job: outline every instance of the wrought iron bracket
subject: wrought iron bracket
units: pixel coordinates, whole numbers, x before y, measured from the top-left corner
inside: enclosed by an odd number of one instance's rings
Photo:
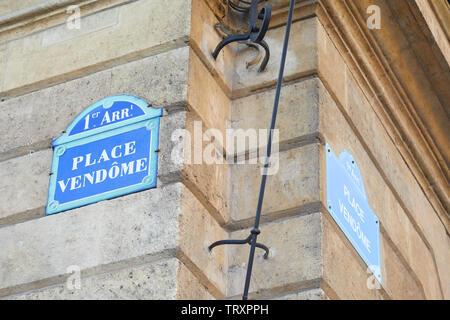
[[[212,244],[208,247],[209,251],[210,251],[214,248],[221,245],[230,245],[228,244],[234,245],[238,245],[247,244],[251,245],[252,238],[253,234],[259,234],[260,230],[256,229],[252,229],[250,234],[246,239],[240,240],[223,240],[217,241]],[[264,259],[267,259],[269,254],[269,248],[266,246],[260,243],[256,243],[255,246],[264,250],[265,250]]]
[[[267,6],[263,6],[258,14],[258,6],[259,0],[252,0],[249,10],[249,29],[247,33],[243,34],[231,35],[223,39],[216,47],[212,54],[213,58],[217,59],[219,53],[225,46],[233,42],[238,42],[247,41],[248,44],[259,44],[265,51],[265,56],[257,72],[262,72],[266,67],[270,57],[270,50],[268,44],[263,40],[268,29],[271,17],[271,7]]]
[[[274,129],[275,129],[281,91],[291,28],[292,23],[295,0],[290,0],[289,5],[288,18],[286,24],[286,28],[276,89],[271,122],[264,165],[264,169],[262,175],[254,225],[250,235],[245,239],[241,240],[223,240],[215,242],[209,246],[209,251],[218,245],[233,244],[250,244],[250,250],[245,281],[244,291],[242,296],[243,300],[247,300],[249,291],[255,252],[256,247],[261,248],[265,250],[264,258],[267,259],[269,251],[267,247],[257,242],[257,238],[260,232],[259,227],[263,203],[269,165],[271,154],[271,149]],[[255,43],[265,43],[263,39],[268,27],[270,20],[271,12],[269,7],[264,7],[258,15],[257,10],[257,6],[258,0],[252,0],[250,11],[250,29],[248,33],[241,35],[230,36],[221,42],[213,53],[213,57],[216,58],[221,49],[226,45],[234,41],[240,41],[249,39]],[[257,20],[262,20],[262,24],[258,27]],[[248,3],[247,1],[239,0],[244,3]]]

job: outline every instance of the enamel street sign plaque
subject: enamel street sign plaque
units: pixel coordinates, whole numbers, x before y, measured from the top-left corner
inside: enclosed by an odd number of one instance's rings
[[[380,253],[380,237],[379,220],[370,208],[359,169],[351,154],[346,151],[342,152],[337,159],[330,146],[326,143],[327,206],[328,210],[337,224],[346,236],[380,284],[382,284]]]
[[[52,214],[130,193],[156,187],[157,165],[157,152],[159,140],[159,128],[162,109],[150,108],[146,102],[136,97],[123,95],[109,97],[95,103],[82,112],[69,126],[63,135],[53,141],[52,145],[54,149],[46,215]]]

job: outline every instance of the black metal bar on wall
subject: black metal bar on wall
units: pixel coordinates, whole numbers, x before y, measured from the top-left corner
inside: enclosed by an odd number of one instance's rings
[[[267,146],[267,150],[262,177],[254,226],[251,232],[251,245],[248,264],[245,284],[243,296],[243,300],[247,300],[251,277],[254,258],[255,249],[257,245],[257,238],[260,232],[259,228],[260,218],[263,203],[268,170],[271,153],[273,134],[275,127],[277,115],[280,96],[283,78],[286,58],[292,20],[293,11],[295,3],[295,0],[290,0],[289,12],[287,21],[284,41],[277,83],[275,99],[273,108],[271,124]]]
[[[295,0],[290,0],[289,10],[280,65],[270,128],[260,188],[258,202],[254,224],[254,226],[247,238],[242,240],[223,240],[215,242],[208,247],[211,251],[215,246],[232,244],[236,245],[247,244],[251,245],[249,256],[244,290],[242,299],[247,301],[251,278],[255,251],[257,247],[265,250],[264,258],[268,258],[269,249],[264,245],[257,242],[257,238],[260,233],[259,226],[262,207],[264,198],[267,176],[272,149],[273,132],[275,127],[282,84],[286,59]],[[250,6],[250,29],[245,35],[231,35],[220,42],[212,54],[215,59],[223,47],[232,42],[244,40],[250,40],[254,43],[261,45],[267,52],[266,57],[261,66],[259,71],[263,70],[268,62],[269,54],[269,50],[267,45],[263,38],[268,29],[271,15],[271,7],[264,6],[258,15],[257,6],[260,0],[252,0]],[[261,25],[256,24],[259,19],[261,21]]]

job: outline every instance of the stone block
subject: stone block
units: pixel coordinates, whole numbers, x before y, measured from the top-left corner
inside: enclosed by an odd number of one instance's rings
[[[74,78],[91,71],[98,71],[112,65],[162,52],[170,48],[182,46],[189,36],[190,24],[190,1],[182,0],[172,0],[168,11],[166,1],[160,0],[143,0],[107,10],[108,11],[118,10],[118,23],[113,25],[109,26],[108,14],[101,12],[94,14],[94,17],[82,17],[80,33],[75,37],[67,35],[73,32],[64,25],[59,26],[20,38],[9,42],[7,46],[7,62],[6,67],[0,76],[0,82],[4,83],[0,89],[1,93],[12,93],[29,88],[35,88]],[[71,38],[66,41],[58,42],[47,40],[57,38],[62,39],[67,37]],[[100,17],[106,20],[102,23],[108,27],[98,29],[96,25],[101,24]],[[97,23],[92,25],[85,21],[96,19]],[[91,27],[95,30],[83,29]]]
[[[65,24],[60,25],[49,29],[43,32],[41,45],[45,48],[65,41],[70,41],[76,38],[108,28],[115,26],[119,23],[119,12],[120,8],[117,7],[112,9],[106,10],[98,13],[83,17],[80,20],[80,28],[70,28]]]
[[[181,262],[179,265],[177,276],[177,284],[178,282],[176,298],[178,300],[212,300],[216,298],[206,289],[204,285],[202,285],[197,277]]]
[[[258,241],[271,249],[268,260],[263,259],[264,250],[256,248],[249,297],[256,297],[280,295],[284,292],[292,292],[294,287],[307,288],[322,277],[322,235],[321,222],[322,218],[319,212],[284,219],[261,225],[261,233],[258,237]],[[229,246],[228,297],[241,295],[244,287],[249,251],[249,246],[244,245],[240,246]],[[231,239],[245,239],[249,234],[250,229],[233,232],[229,235]]]
[[[1,162],[0,163],[0,225],[6,224],[15,220],[21,212],[24,216],[43,216],[47,200],[48,183],[50,179],[52,152],[49,148],[38,152]]]
[[[341,103],[344,103],[346,96],[346,87],[345,80],[348,72],[347,67],[342,57],[334,45],[330,40],[325,29],[321,23],[318,23],[316,28],[317,32],[317,41],[318,69],[321,80],[333,88],[333,93]]]
[[[98,203],[26,222],[0,228],[0,241],[2,245],[0,252],[0,297],[51,285],[64,281],[69,266],[78,265],[82,271],[99,270],[109,265],[125,263],[131,260],[135,263],[144,263],[148,258],[178,248],[178,222],[180,211],[180,201],[183,186],[180,182]]]
[[[243,50],[236,53],[234,65],[235,69],[232,80],[232,96],[236,97],[250,94],[254,91],[276,84],[278,76],[285,31],[285,26],[279,28],[271,29],[267,32],[265,39],[271,50],[271,57],[267,66],[264,72],[258,73],[257,67],[249,69],[246,67],[247,63],[253,60],[255,55],[254,50]],[[290,38],[285,67],[284,78],[285,81],[292,81],[299,78],[316,73],[318,64],[317,57],[317,18],[311,18],[292,23],[291,34],[296,35]]]
[[[262,211],[263,216],[273,214],[280,214],[284,212],[290,214],[301,211],[304,206],[320,200],[319,188],[319,150],[320,146],[317,144],[311,144],[302,147],[281,152],[273,155],[273,175],[269,175],[267,179],[267,183]],[[250,220],[254,217],[256,210],[261,179],[261,172],[262,164],[249,164],[248,162],[244,164],[235,164],[231,166],[231,187],[229,205],[231,222],[236,223],[243,220]],[[278,156],[280,163],[276,164]],[[278,171],[274,170],[278,167]]]
[[[311,289],[308,289],[304,290],[294,293],[290,293],[286,295],[282,295],[278,297],[274,298],[274,300],[328,300],[328,298],[325,293],[321,288],[315,288]]]
[[[12,2],[1,2],[0,5],[0,16],[4,16],[5,15],[10,14],[16,11],[22,10],[28,7],[39,4],[40,1],[41,3],[41,0],[16,0]]]
[[[385,299],[380,290],[372,290],[367,287],[367,280],[370,275],[367,267],[354,248],[334,221],[330,214],[323,214],[322,224],[323,258],[323,280],[333,291],[337,298],[345,300],[360,300]]]
[[[192,107],[205,123],[208,128],[213,128],[225,133],[226,123],[230,116],[230,101],[212,76],[203,64],[195,52],[191,49],[189,57],[189,88],[187,97],[189,106]]]
[[[168,258],[139,266],[131,267],[98,275],[86,277],[81,276],[79,289],[73,286],[68,287],[67,283],[53,286],[34,291],[4,298],[8,300],[126,300],[160,300],[183,299],[214,299],[202,285],[201,285],[196,277],[187,269],[185,265],[175,258]],[[70,280],[66,281],[70,284]]]
[[[227,264],[225,253],[226,248],[222,247],[216,248],[213,252],[209,252],[208,247],[215,241],[226,239],[228,235],[227,233],[210,214],[194,195],[183,185],[180,203],[179,228],[178,232],[179,242],[179,249],[181,252],[180,260],[191,266],[197,271],[196,277],[203,277],[207,282],[212,284],[208,289],[217,296],[223,298],[225,296],[227,280],[226,276]]]
[[[83,277],[98,277],[98,273],[146,264],[162,258],[178,256],[194,275],[182,274],[181,279],[192,284],[196,278],[202,279],[202,285],[198,284],[195,292],[175,291],[183,297],[210,298],[214,296],[223,297],[226,290],[226,264],[223,248],[219,248],[212,255],[208,250],[208,246],[215,241],[226,238],[227,234],[210,215],[193,194],[182,183],[175,183],[152,189],[33,220],[0,228],[0,240],[3,244],[0,254],[0,296],[6,296],[49,286],[56,285],[56,289],[46,290],[34,297],[39,299],[59,295],[64,299],[79,297],[80,292],[68,292],[61,283],[67,278],[69,266],[79,266]],[[140,278],[127,284],[131,286],[120,295],[120,291],[107,292],[102,284],[105,280],[100,278],[88,283],[86,290],[92,292],[87,296],[101,299],[149,297],[156,299]],[[126,278],[126,273],[122,273],[113,276],[109,286],[114,286]],[[143,287],[141,291],[132,292],[139,283]],[[176,281],[177,273],[166,275],[172,277],[172,281]],[[96,286],[100,286],[99,290],[94,290]],[[142,278],[148,274],[141,274]]]
[[[385,234],[382,233],[381,238],[382,266],[383,286],[390,297],[396,300],[410,300],[425,299],[425,294],[422,285],[417,277],[405,261],[403,260],[404,258],[398,255],[398,250],[393,243],[389,241]]]
[[[186,115],[186,111],[180,111],[161,117],[160,123],[160,131],[158,161],[158,177],[163,183],[167,183],[175,181],[180,181],[183,168],[183,160],[185,139]]]
[[[80,276],[79,289],[73,285],[77,282],[70,283],[70,279],[66,283],[6,298],[13,300],[131,300],[162,300],[175,299],[178,290],[177,277],[177,271],[180,266],[180,262],[175,258],[169,258],[141,266],[129,268],[88,277]]]
[[[1,203],[0,208],[0,225],[22,221],[27,219],[44,215],[47,203],[48,189],[49,185],[53,151],[50,149],[45,149],[40,151],[19,157],[0,162],[0,199]],[[176,161],[172,157],[174,150],[178,145],[179,141],[172,141],[172,134],[177,129],[185,127],[186,116],[184,111],[167,114],[161,118],[160,139],[160,152],[158,156],[158,178],[161,183],[168,183],[181,180],[181,176],[183,164]]]
[[[281,148],[288,142],[295,142],[311,134],[318,132],[319,126],[318,110],[319,100],[318,83],[320,80],[313,78],[296,83],[285,85],[282,89],[277,118],[276,127],[279,131],[279,137]],[[231,112],[231,120],[230,127],[233,129],[253,130],[265,129],[269,131],[274,101],[275,89],[238,99],[232,101]],[[265,148],[266,142],[260,145]],[[236,150],[240,153],[246,150]]]
[[[397,170],[402,167],[401,160],[395,157],[396,153],[386,153],[389,147],[388,143],[385,147],[384,155],[385,159],[375,158],[378,162],[374,162],[373,154],[368,153],[367,145],[373,146],[376,142],[371,143],[381,133],[383,129],[374,130],[362,136],[356,133],[340,109],[323,87],[321,91],[320,120],[320,130],[325,139],[330,145],[336,155],[345,150],[349,151],[355,159],[361,172],[369,204],[373,212],[377,215],[390,238],[396,245],[401,254],[405,258],[406,262],[416,274],[422,284],[427,297],[440,297],[439,280],[432,256],[426,244],[430,238],[424,237],[420,230],[427,227],[423,224],[415,225],[419,222],[406,212],[404,204],[409,196],[413,197],[411,190],[407,190],[406,185],[399,193],[391,183],[391,179],[382,174],[384,170]],[[423,208],[422,215],[430,215],[435,214],[429,209],[425,209],[426,199],[421,204],[417,203],[415,210]],[[370,112],[361,110],[357,121],[365,121],[366,117],[363,113],[370,114]],[[438,253],[443,261],[447,254],[444,249]],[[414,197],[419,198],[423,196],[420,190],[416,190]],[[402,177],[406,178],[411,173],[405,172]],[[411,183],[407,188],[412,189],[415,184]],[[378,161],[383,161],[384,166],[380,167]],[[434,232],[441,232],[438,226]],[[411,249],[411,244],[414,244],[414,249]],[[368,123],[367,127],[374,126]],[[444,274],[441,270],[440,274]]]
[[[224,158],[216,157],[222,161],[209,163],[203,156],[212,145],[212,149],[216,148],[215,142],[207,141],[203,141],[202,149],[196,146],[202,141],[202,136],[208,128],[198,115],[193,110],[187,113],[186,129],[190,139],[186,139],[184,153],[180,158],[184,158],[183,177],[184,181],[190,188],[201,200],[215,218],[220,224],[224,224],[228,219],[228,196],[229,172],[229,167]],[[200,151],[200,155],[196,154]]]
[[[254,60],[256,53],[254,49],[248,49],[243,45],[231,45],[223,49],[215,61],[211,54],[221,39],[213,28],[217,21],[212,12],[204,2],[199,0],[194,0],[192,4],[192,18],[191,43],[195,50],[217,79],[229,96],[235,98],[251,94],[253,92],[275,84],[277,78],[285,29],[284,27],[270,29],[264,38],[271,50],[271,57],[265,72],[257,73],[258,64],[247,69],[247,63]],[[296,35],[290,40],[286,64],[285,75],[285,80],[293,80],[314,73],[317,68],[317,18],[311,18],[293,23],[291,33]]]
[[[169,110],[175,106],[184,106],[186,102],[187,68],[189,50],[187,47],[178,49],[130,63],[51,87],[0,102],[0,107],[6,115],[0,119],[0,160],[6,159],[50,146],[51,140],[60,136],[77,115],[91,104],[105,97],[118,94],[126,94],[135,95],[158,107],[165,107]]]

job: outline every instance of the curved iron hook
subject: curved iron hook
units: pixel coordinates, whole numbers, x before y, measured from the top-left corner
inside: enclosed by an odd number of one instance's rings
[[[270,58],[270,51],[267,43],[262,39],[258,45],[247,40],[245,41],[238,41],[239,43],[244,44],[248,47],[256,49],[259,53],[257,57],[246,64],[247,69],[252,65],[256,64],[261,61],[262,56],[260,46],[265,50],[264,58],[257,72],[262,72],[266,67]],[[231,32],[223,27],[220,22],[215,24],[214,28],[219,35],[224,39],[227,37],[232,36]]]
[[[221,41],[217,46],[212,54],[213,58],[216,59],[220,51],[227,45],[233,42],[240,41],[244,41],[249,39],[250,38],[246,35],[233,35],[231,36],[226,38]]]
[[[258,72],[262,72],[266,67],[269,61],[270,57],[270,50],[268,45],[265,40],[261,40],[259,44],[260,45],[263,47],[266,53],[258,71]]]
[[[267,6],[262,7],[258,14],[258,0],[251,0],[250,11],[249,25],[250,25],[248,32],[244,34],[232,35],[222,40],[216,47],[212,54],[213,58],[216,59],[221,50],[227,45],[233,42],[250,40],[252,43],[256,43],[264,48],[266,54],[257,72],[262,72],[266,67],[270,57],[270,52],[269,47],[263,39],[269,27],[271,16],[271,7]],[[260,25],[258,25],[258,21],[262,21]]]
[[[251,245],[252,235],[249,235],[246,239],[240,240],[223,240],[217,241],[211,244],[208,248],[209,252],[210,251],[214,248],[221,245],[235,244],[236,245],[247,244]],[[255,246],[264,250],[265,250],[264,259],[267,259],[269,254],[269,248],[266,246],[260,243],[256,243]]]

